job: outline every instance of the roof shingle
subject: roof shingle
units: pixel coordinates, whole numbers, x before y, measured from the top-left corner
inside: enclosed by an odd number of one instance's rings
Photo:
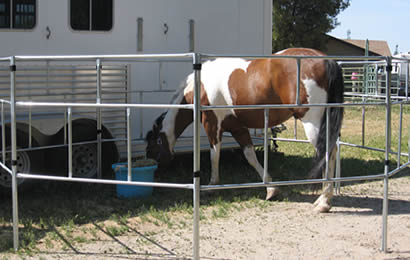
[[[389,48],[388,44],[386,41],[376,40],[369,40],[369,50],[382,56],[391,56],[391,52]],[[361,48],[364,49],[366,48],[366,40],[345,39],[344,39],[341,39],[341,40],[349,43],[356,46]]]

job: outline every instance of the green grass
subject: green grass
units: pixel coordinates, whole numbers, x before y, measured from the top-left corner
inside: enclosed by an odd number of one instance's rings
[[[129,220],[136,217],[141,224],[149,224],[174,230],[192,225],[192,191],[179,189],[155,188],[152,197],[144,200],[126,199],[118,199],[115,195],[115,186],[111,185],[81,184],[54,182],[42,182],[36,184],[33,190],[19,194],[20,254],[31,255],[36,253],[41,240],[47,248],[54,248],[59,245],[65,250],[70,250],[70,246],[100,239],[101,229],[111,236],[125,235],[130,231]],[[201,221],[211,221],[218,218],[225,218],[246,208],[266,209],[274,202],[264,201],[265,188],[249,189],[225,190],[201,193]],[[311,166],[311,162],[314,151],[310,144],[279,142],[279,153],[269,153],[269,170],[274,180],[290,180],[306,178],[307,171]],[[341,150],[342,166],[342,176],[355,176],[382,173],[384,166],[384,153],[343,146]],[[221,155],[220,173],[222,184],[237,183],[260,182],[259,176],[247,162],[240,150],[225,150]],[[184,154],[176,157],[169,167],[157,169],[155,182],[192,183],[192,174],[193,162],[191,154]],[[386,112],[380,106],[366,109],[366,128],[365,145],[383,149],[385,145],[384,133],[385,129],[384,117]],[[2,192],[0,199],[0,253],[12,252],[11,203],[10,193]],[[361,144],[361,108],[346,109],[344,126],[342,130],[342,140],[350,143]],[[410,132],[410,109],[408,105],[404,110],[402,152],[408,151],[408,139]],[[209,153],[201,153],[201,184],[207,184],[210,178],[210,170]],[[398,108],[394,106],[392,120],[392,150],[397,151],[398,129]],[[285,201],[307,187],[302,186],[282,188],[282,196]],[[293,137],[293,120],[287,123],[288,130],[282,133],[279,137]],[[263,151],[258,148],[257,157],[263,163]],[[302,126],[298,123],[298,134],[300,138],[304,135]],[[397,156],[390,157],[393,167],[397,160]],[[409,174],[410,170],[406,169],[404,175]],[[178,215],[191,217],[174,217]],[[403,156],[403,161],[408,159]]]

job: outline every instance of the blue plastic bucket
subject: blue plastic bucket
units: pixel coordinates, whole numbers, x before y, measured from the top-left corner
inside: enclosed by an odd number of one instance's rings
[[[152,195],[153,187],[140,186],[128,185],[121,185],[117,184],[116,187],[117,196],[123,198],[139,198],[148,197]],[[131,169],[132,181],[143,182],[153,182],[154,177],[154,173],[157,168],[157,164],[152,166],[136,167]],[[116,180],[127,180],[128,175],[128,171],[127,162],[123,162],[121,163],[117,163],[112,165],[112,169],[114,170],[115,174]]]

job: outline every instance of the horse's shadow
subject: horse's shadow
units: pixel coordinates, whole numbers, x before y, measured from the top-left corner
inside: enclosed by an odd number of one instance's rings
[[[372,197],[366,196],[344,195],[342,194],[333,196],[332,202],[333,210],[331,210],[330,214],[360,215],[382,215],[383,198]],[[405,215],[410,214],[410,197],[409,200],[389,199],[389,206],[388,215]],[[306,194],[294,194],[285,199],[290,202],[301,203],[299,202],[308,203],[313,203],[317,199],[318,195]]]

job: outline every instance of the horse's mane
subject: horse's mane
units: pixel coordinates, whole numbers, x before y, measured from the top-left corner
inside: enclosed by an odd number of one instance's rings
[[[193,86],[194,80],[194,74],[192,73],[185,78],[185,80],[180,83],[178,88],[175,91],[171,99],[171,104],[174,104],[181,101],[178,99],[186,88]]]

